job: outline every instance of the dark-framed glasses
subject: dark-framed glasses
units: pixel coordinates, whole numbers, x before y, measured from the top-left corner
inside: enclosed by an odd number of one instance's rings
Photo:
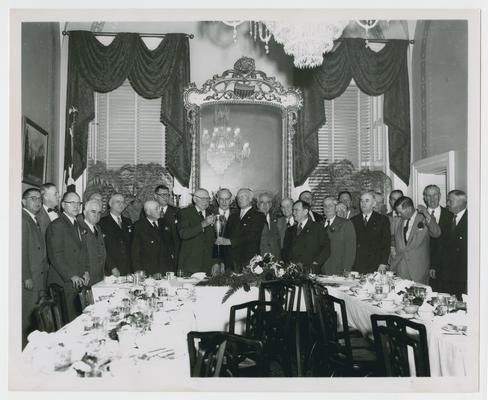
[[[41,201],[41,197],[35,196],[28,196],[30,197],[26,197],[26,199],[31,199],[33,201]]]
[[[64,203],[72,205],[80,205],[83,203],[79,201],[64,201]]]

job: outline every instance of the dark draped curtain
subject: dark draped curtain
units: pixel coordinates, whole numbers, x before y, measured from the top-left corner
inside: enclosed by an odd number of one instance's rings
[[[324,104],[324,99],[330,100],[340,96],[347,89],[353,77],[361,91],[371,96],[384,95],[383,115],[385,124],[389,127],[389,149],[390,169],[408,185],[410,172],[410,121],[409,88],[407,65],[407,54],[409,42],[405,40],[389,40],[383,49],[377,53],[366,47],[364,39],[348,39],[343,40],[334,52],[325,54],[323,65],[312,70],[294,69],[294,85],[303,91],[304,102],[303,107],[298,116],[297,131],[294,137],[293,150],[294,184],[298,186],[303,184],[316,167],[319,161],[318,142],[318,129],[326,123]]]
[[[128,79],[136,92],[141,96],[148,99],[161,98],[161,107],[160,120],[166,127],[166,162],[168,170],[184,186],[189,187],[191,163],[191,140],[184,110],[183,91],[188,86],[190,78],[190,66],[188,37],[183,34],[167,34],[156,49],[149,50],[139,35],[134,33],[118,33],[108,47],[99,42],[93,33],[85,31],[70,32],[69,47],[65,159],[64,168],[68,179],[68,171],[72,166],[71,177],[75,180],[82,174],[87,164],[87,146],[89,122],[95,118],[94,101],[94,92],[106,93],[114,90]],[[78,110],[75,115],[73,109]]]

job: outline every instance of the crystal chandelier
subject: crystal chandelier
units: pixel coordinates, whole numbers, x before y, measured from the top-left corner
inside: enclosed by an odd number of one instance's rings
[[[229,120],[229,111],[227,107],[222,107],[216,110],[214,118],[214,122],[215,126],[211,130],[207,129],[203,129],[202,141],[202,145],[206,153],[206,159],[217,175],[223,175],[232,163],[236,161],[242,161],[250,157],[251,150],[249,142],[243,142],[239,127],[232,127],[228,126]]]
[[[254,40],[260,39],[265,45],[266,55],[269,51],[269,42],[272,36],[278,44],[282,44],[286,54],[293,56],[295,68],[313,68],[322,64],[324,53],[331,51],[334,45],[334,41],[338,39],[342,34],[349,21],[347,20],[340,20],[320,22],[308,21],[310,22],[295,22],[289,21],[250,21],[249,33]],[[238,20],[231,21],[222,21],[224,24],[233,28],[233,37],[235,43],[237,40],[237,27],[246,21]],[[379,20],[357,20],[356,22],[367,31],[375,27]]]

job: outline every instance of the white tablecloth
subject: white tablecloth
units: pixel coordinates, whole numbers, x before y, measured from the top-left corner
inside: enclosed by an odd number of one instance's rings
[[[135,353],[121,348],[113,350],[117,355],[116,360],[111,363],[110,372],[112,376],[136,379],[157,379],[157,376],[164,376],[164,371],[172,375],[186,378],[190,376],[186,340],[186,335],[190,330],[207,331],[227,331],[228,326],[230,307],[235,304],[239,304],[258,299],[258,288],[254,287],[247,292],[240,288],[225,303],[221,303],[228,287],[195,286],[196,301],[186,300],[174,311],[163,310],[155,314],[151,331],[139,338],[136,347],[142,352],[165,347],[175,350],[174,359],[161,359],[154,357],[149,360],[141,360],[133,356],[128,358],[127,353]],[[422,321],[427,327],[431,376],[466,376],[468,372],[467,357],[469,336],[443,335],[441,328],[458,315],[448,315],[443,317],[435,317],[433,321]],[[46,343],[65,343],[66,347],[73,346],[70,356],[72,360],[80,359],[84,352],[84,347],[88,340],[84,327],[87,316],[82,315],[60,330],[52,334],[42,333],[43,338],[35,343],[29,343],[23,353],[26,364],[49,375],[68,374],[75,374],[73,368],[63,372],[54,372],[53,365],[49,363],[53,349],[61,350],[59,346],[49,347]],[[329,293],[345,300],[349,324],[360,330],[364,335],[371,335],[371,314],[377,313],[382,314],[387,311],[350,295],[336,287],[329,287]],[[109,296],[130,290],[131,284],[110,284],[101,282],[93,286],[95,305],[91,307],[101,313],[108,309]],[[243,323],[236,323],[236,333],[242,333]],[[111,346],[121,346],[116,342],[107,340]],[[243,313],[236,318],[244,318]]]
[[[427,330],[431,376],[466,376],[468,373],[468,362],[469,340],[470,340],[469,331],[467,336],[461,335],[448,335],[443,333],[442,327],[449,323],[462,323],[466,324],[467,318],[463,316],[451,314],[440,317],[434,317],[433,321],[416,319],[415,322],[423,323]],[[391,313],[367,301],[363,301],[343,291],[333,287],[328,287],[329,293],[334,296],[343,299],[346,305],[348,321],[348,324],[361,331],[364,336],[372,336],[371,317],[372,314],[386,314]]]

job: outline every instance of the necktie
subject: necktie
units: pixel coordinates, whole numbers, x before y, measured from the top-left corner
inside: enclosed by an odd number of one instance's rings
[[[407,222],[403,229],[403,231],[405,243],[407,243],[407,233],[409,226],[409,220],[407,220]]]
[[[118,224],[121,229],[122,227],[122,220],[120,216],[118,216],[117,219],[117,224]]]
[[[455,230],[457,225],[456,222],[457,216],[458,215],[454,214],[451,225],[451,232],[452,234]]]
[[[200,211],[198,212],[202,221],[205,219],[205,218],[202,211]]]
[[[364,217],[364,225],[366,228],[368,221],[368,220],[365,214]]]
[[[78,237],[81,242],[81,237],[79,229],[79,227],[78,223],[76,219],[74,219],[73,224],[74,227],[78,236]]]
[[[41,229],[39,223],[39,222],[35,216],[34,219],[34,220],[38,229],[40,230]]]
[[[158,226],[154,220],[152,224],[153,226],[157,231],[158,227]]]
[[[301,232],[303,228],[302,224],[298,224],[297,227],[297,236],[300,235]]]
[[[330,225],[330,220],[329,222],[328,218],[324,226],[325,230],[329,230],[328,229]]]
[[[431,215],[432,218],[437,221],[435,217],[435,210],[432,210]]]
[[[243,216],[244,218],[245,213],[246,212],[242,211],[240,213],[240,218],[242,221]]]
[[[287,221],[287,225],[288,227],[292,226],[291,221],[291,219],[288,219]]]
[[[94,234],[97,239],[98,237],[98,231],[96,227],[94,225],[93,229],[94,227]]]
[[[220,218],[222,225],[225,225],[227,220],[225,213],[224,213],[220,215]]]
[[[58,207],[53,207],[55,208],[48,208],[47,210],[48,214],[50,212],[54,212],[58,213]]]

